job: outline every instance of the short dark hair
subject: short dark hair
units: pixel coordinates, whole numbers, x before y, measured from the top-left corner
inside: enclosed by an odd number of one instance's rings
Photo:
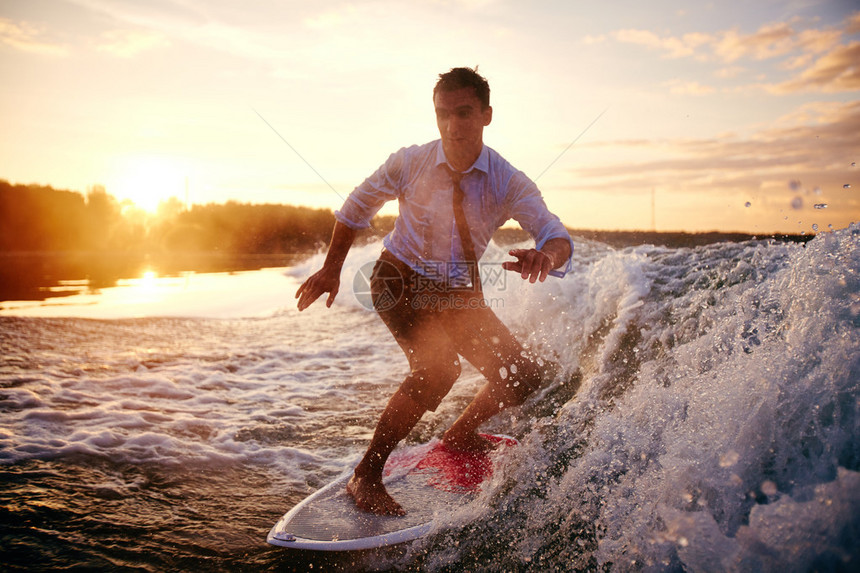
[[[434,100],[436,95],[440,91],[455,91],[461,89],[470,87],[474,89],[475,93],[482,105],[483,110],[490,106],[490,88],[486,79],[477,72],[477,67],[473,69],[472,68],[458,67],[439,75],[439,79],[434,87],[433,94]]]

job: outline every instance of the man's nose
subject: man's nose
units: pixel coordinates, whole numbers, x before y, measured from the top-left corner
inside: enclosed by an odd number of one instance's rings
[[[452,117],[448,119],[446,129],[449,134],[455,134],[459,131],[460,123],[457,118]]]

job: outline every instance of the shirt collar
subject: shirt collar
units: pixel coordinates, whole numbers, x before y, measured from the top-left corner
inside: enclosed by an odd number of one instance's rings
[[[489,152],[487,146],[484,144],[478,158],[472,166],[463,173],[467,173],[473,170],[478,170],[484,173],[489,173]],[[436,159],[435,166],[445,165],[447,161],[442,144],[441,139],[437,141]]]

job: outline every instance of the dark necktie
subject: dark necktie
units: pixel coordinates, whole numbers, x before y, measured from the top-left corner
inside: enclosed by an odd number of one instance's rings
[[[482,295],[482,288],[480,274],[477,262],[474,246],[464,210],[463,203],[465,195],[460,185],[463,174],[448,167],[450,173],[453,181],[453,210],[458,232],[465,257],[471,280],[474,290],[480,295]]]

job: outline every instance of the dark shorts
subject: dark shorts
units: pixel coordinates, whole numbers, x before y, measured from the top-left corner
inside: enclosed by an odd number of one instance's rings
[[[542,376],[540,367],[486,304],[484,298],[466,290],[450,290],[437,283],[431,283],[385,250],[375,265],[371,280],[371,291],[374,307],[397,341],[409,361],[410,372],[400,387],[401,391],[430,411],[434,411],[460,375],[459,355],[469,361],[499,390],[507,405],[521,404],[540,384]]]

